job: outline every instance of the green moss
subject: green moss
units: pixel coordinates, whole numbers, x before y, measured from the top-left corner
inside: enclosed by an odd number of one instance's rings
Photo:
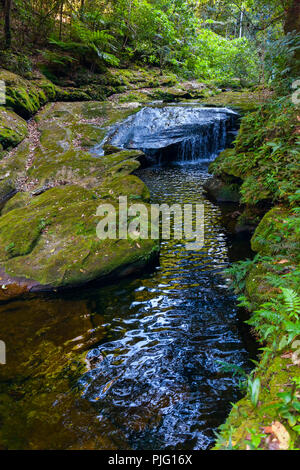
[[[58,286],[67,286],[81,284],[93,279],[105,277],[113,273],[121,275],[130,266],[145,264],[158,249],[157,242],[150,240],[142,240],[138,243],[128,240],[98,240],[96,233],[96,225],[99,220],[96,216],[97,208],[101,201],[94,198],[94,193],[78,186],[67,186],[53,189],[31,200],[26,209],[15,209],[0,218],[0,238],[2,266],[10,276],[23,276],[36,281],[43,285]],[[11,221],[17,221],[14,225]]]
[[[238,112],[242,115],[250,113],[254,111],[260,107],[262,102],[262,97],[259,92],[254,92],[247,90],[241,91],[230,91],[219,93],[214,96],[207,97],[203,100],[205,100],[205,105],[211,106],[226,107],[230,107]]]
[[[4,81],[6,85],[6,107],[11,108],[18,114],[26,119],[30,117],[40,109],[42,105],[46,103],[47,99],[44,91],[33,83],[13,73],[3,69],[0,69],[0,80]]]
[[[300,222],[299,217],[295,214],[294,216],[288,209],[281,207],[274,207],[264,216],[256,229],[251,241],[251,248],[262,255],[275,255],[279,253],[283,256],[293,256],[293,258],[299,261],[300,259]]]
[[[43,91],[49,101],[55,101],[55,100],[57,96],[57,87],[51,81],[44,77],[43,78],[36,80],[33,81],[34,84]]]
[[[127,196],[129,201],[142,201],[149,202],[150,198],[150,193],[148,189],[144,183],[137,177],[133,175],[126,175],[119,177],[107,177],[99,188],[96,188],[97,194],[102,198],[106,198],[116,200],[121,196]]]
[[[288,425],[287,421],[283,420],[278,415],[275,405],[280,403],[280,398],[277,393],[291,390],[292,385],[291,378],[293,376],[299,377],[298,367],[291,365],[289,360],[281,357],[277,356],[263,369],[257,371],[256,376],[261,382],[261,389],[258,406],[254,407],[248,395],[244,398],[235,404],[225,424],[221,427],[221,431],[215,446],[215,450],[219,450],[231,448],[242,450],[251,447],[251,433],[258,435],[262,435],[259,448],[264,449],[268,449],[267,436],[264,432],[264,427],[270,427],[274,421],[280,420],[284,425],[290,436],[290,448],[298,447],[300,443],[296,432]]]
[[[28,132],[26,122],[21,118],[13,112],[0,107],[0,144],[4,150],[5,149],[10,147],[14,147],[18,144],[27,136]]]
[[[56,100],[59,101],[65,101],[69,102],[78,101],[88,101],[92,99],[85,91],[75,88],[66,88],[56,87]]]
[[[30,202],[31,198],[30,194],[25,192],[19,192],[7,202],[2,210],[1,215],[2,215],[6,214],[12,210],[19,208],[23,208]]]

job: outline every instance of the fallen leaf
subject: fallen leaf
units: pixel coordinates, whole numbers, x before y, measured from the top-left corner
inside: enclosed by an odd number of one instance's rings
[[[264,432],[267,434],[272,434],[273,430],[272,431],[272,426],[267,426],[263,428]]]
[[[293,353],[291,352],[287,352],[283,354],[282,353],[281,358],[288,359],[292,358]]]
[[[289,447],[290,440],[290,436],[287,430],[286,429],[279,421],[275,421],[272,425],[272,432],[278,441],[279,443],[279,449],[282,450],[287,450]]]

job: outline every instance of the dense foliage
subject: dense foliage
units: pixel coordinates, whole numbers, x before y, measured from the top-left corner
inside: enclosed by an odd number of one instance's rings
[[[100,70],[106,65],[125,66],[130,62],[167,68],[188,78],[224,81],[239,79],[244,83],[256,83],[260,80],[267,81],[272,77],[273,72],[268,65],[273,59],[274,49],[283,32],[284,11],[290,0],[283,2],[257,0],[238,1],[218,0],[94,0],[53,0],[47,1],[11,0],[2,0],[3,36],[1,43],[7,48],[13,47],[16,52],[21,48],[29,53],[42,51],[41,61],[51,66],[76,66],[80,64]],[[18,59],[21,68],[28,67],[23,53]]]

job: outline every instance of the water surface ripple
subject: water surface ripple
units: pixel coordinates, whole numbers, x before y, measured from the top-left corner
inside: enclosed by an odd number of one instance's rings
[[[139,176],[146,182],[152,193],[152,201],[158,203],[203,203],[205,207],[205,246],[199,251],[186,251],[184,241],[172,240],[163,242],[159,265],[152,274],[146,274],[136,281],[134,289],[126,290],[126,286],[103,289],[99,307],[108,322],[102,326],[109,328],[110,339],[105,338],[99,345],[89,351],[88,357],[93,365],[93,369],[80,379],[84,389],[83,398],[93,404],[103,432],[113,433],[122,448],[145,449],[206,449],[213,443],[213,430],[223,422],[230,408],[230,403],[238,398],[237,381],[230,373],[224,373],[218,361],[227,361],[247,368],[248,358],[241,336],[235,297],[227,287],[221,272],[228,263],[228,249],[219,208],[205,198],[203,191],[203,182],[208,176],[206,166],[197,165],[149,168],[139,172]]]

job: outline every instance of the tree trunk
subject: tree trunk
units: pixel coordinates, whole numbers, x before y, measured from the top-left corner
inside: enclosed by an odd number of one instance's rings
[[[300,32],[300,4],[299,0],[291,0],[291,2],[289,8],[288,7],[286,18],[285,25],[284,29],[286,34],[293,31]]]
[[[287,11],[284,29],[286,35],[287,34],[293,32],[300,33],[300,0],[291,0],[290,6]],[[294,55],[294,64],[292,70],[293,75],[298,76],[300,71],[299,70],[300,53],[300,49],[297,49]]]
[[[5,42],[5,46],[8,50],[11,46],[11,14],[12,4],[13,0],[4,0],[4,24]]]
[[[64,0],[61,0],[60,10],[60,14],[59,31],[59,40],[62,40],[62,28],[63,18],[63,14]]]

